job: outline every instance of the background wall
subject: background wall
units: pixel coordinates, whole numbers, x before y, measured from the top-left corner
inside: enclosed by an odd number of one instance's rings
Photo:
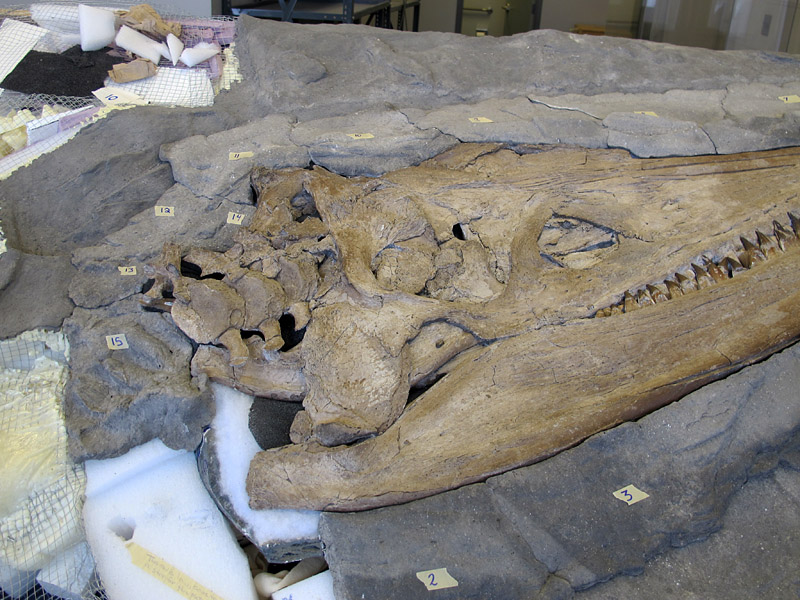
[[[420,31],[430,31],[451,32],[455,31],[457,8],[457,0],[422,0],[420,7],[420,20],[419,27]]]
[[[563,31],[569,31],[577,24],[605,26],[609,7],[609,0],[544,0],[542,5],[541,28],[546,29],[555,29]]]
[[[219,10],[220,0],[161,0],[153,0],[151,3],[157,10],[163,7],[173,7],[177,13],[198,16],[210,16],[212,13],[212,1],[216,6],[216,10],[214,14],[218,14]],[[23,6],[33,3],[23,0],[0,0],[0,6]],[[131,0],[130,5],[140,4],[140,0]],[[75,0],[73,4],[79,4],[80,0]],[[147,0],[141,0],[142,3]],[[115,4],[118,1],[114,0]]]

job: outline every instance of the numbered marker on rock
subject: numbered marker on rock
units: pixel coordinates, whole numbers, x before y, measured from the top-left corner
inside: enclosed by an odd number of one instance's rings
[[[143,105],[148,104],[144,99],[137,95],[124,89],[111,87],[104,87],[92,92],[94,96],[98,98],[104,104],[108,106],[123,105]]]
[[[634,111],[635,114],[639,114],[644,115],[656,117],[658,116],[656,112],[650,111]]]
[[[634,504],[649,497],[650,495],[640,490],[633,485],[628,485],[614,492],[613,495],[620,500],[630,505]]]
[[[123,275],[136,275],[137,271],[136,266],[119,266],[118,269],[122,276]]]
[[[242,152],[229,152],[229,161],[233,161],[242,159],[247,158],[252,158],[255,154],[251,151],[246,151]]]
[[[428,591],[432,591],[450,588],[458,586],[458,582],[448,573],[446,568],[439,568],[437,569],[417,572],[416,575],[417,579],[423,583]]]
[[[493,120],[490,119],[485,117],[470,117],[468,120],[472,123],[493,123]]]
[[[796,95],[788,95],[786,96],[779,96],[779,99],[785,103],[789,104],[794,103],[800,103],[800,96]]]
[[[225,221],[229,224],[241,225],[246,215],[242,214],[233,212],[228,212],[227,221]]]
[[[174,216],[175,212],[175,208],[171,206],[155,206],[155,216]]]
[[[129,348],[129,347],[125,334],[117,334],[115,335],[110,335],[105,337],[108,348],[112,350],[123,349]]]
[[[373,139],[375,136],[371,133],[349,133],[351,134],[346,134],[353,139],[357,140],[368,139]]]

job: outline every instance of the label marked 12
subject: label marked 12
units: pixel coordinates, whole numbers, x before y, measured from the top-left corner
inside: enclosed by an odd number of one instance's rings
[[[427,590],[431,591],[450,588],[458,586],[458,582],[448,573],[446,568],[433,569],[435,570],[421,571],[416,573],[416,577],[425,585]]]
[[[113,335],[105,336],[107,347],[112,350],[123,349],[128,349],[129,347],[125,334],[117,334]]]
[[[490,119],[485,117],[470,117],[468,120],[472,123],[493,123],[493,120]]]
[[[241,152],[229,152],[229,161],[233,161],[246,158],[250,158],[254,156],[254,152],[250,151],[245,151]]]
[[[155,206],[155,216],[174,216],[175,208],[171,206]]]
[[[650,111],[634,111],[635,114],[639,114],[644,115],[656,117],[658,116],[656,112]]]
[[[640,490],[633,485],[628,485],[614,492],[613,495],[620,500],[630,505],[634,504],[649,497],[650,495]]]
[[[779,99],[785,103],[789,104],[792,103],[800,103],[800,96],[796,95],[788,95],[786,96],[779,96]]]
[[[119,266],[118,269],[122,276],[123,275],[136,275],[137,271],[136,266]]]
[[[157,579],[180,595],[188,600],[224,600],[224,599],[160,557],[133,542],[128,542],[126,546],[131,557],[132,564]]]
[[[346,134],[353,139],[357,140],[366,139],[371,139],[375,137],[372,133],[349,133],[351,134]]]
[[[225,221],[229,224],[241,225],[246,215],[242,214],[233,212],[228,212],[227,221]]]

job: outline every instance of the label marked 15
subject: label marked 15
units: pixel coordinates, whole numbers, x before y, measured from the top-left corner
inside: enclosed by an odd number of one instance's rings
[[[227,221],[225,221],[229,224],[241,225],[246,215],[242,214],[233,212],[228,212]]]
[[[634,111],[635,114],[639,114],[644,115],[656,117],[658,116],[656,112],[650,111]]]
[[[620,500],[630,505],[634,504],[649,497],[650,495],[640,490],[633,485],[628,485],[614,492],[613,495]]]
[[[136,266],[119,266],[118,269],[122,276],[123,275],[136,275],[137,271]]]
[[[113,335],[105,336],[107,347],[112,350],[123,349],[128,349],[129,347],[125,334],[117,334]]]
[[[171,206],[155,206],[155,216],[174,216],[175,208]]]
[[[229,161],[233,161],[246,158],[250,158],[254,156],[254,152],[250,151],[245,151],[241,152],[229,152]]]
[[[446,568],[433,569],[435,570],[421,571],[416,573],[416,577],[425,585],[427,590],[431,591],[450,588],[458,586],[458,582],[448,573]]]
[[[796,95],[788,95],[786,96],[779,96],[779,99],[785,103],[789,104],[792,103],[800,103],[800,96]]]
[[[349,133],[351,134],[346,134],[353,139],[357,140],[366,139],[371,139],[375,137],[372,133]]]
[[[493,123],[493,120],[490,119],[485,117],[470,117],[468,120],[472,123]]]

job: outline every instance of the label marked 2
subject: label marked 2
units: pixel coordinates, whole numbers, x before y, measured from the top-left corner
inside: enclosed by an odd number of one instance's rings
[[[650,495],[640,490],[633,485],[628,485],[612,493],[615,497],[630,505],[634,504],[649,497]]]
[[[375,136],[371,133],[349,133],[351,134],[346,134],[353,139],[357,140],[366,139],[373,139]]]
[[[155,206],[155,216],[174,216],[175,212],[175,208],[171,206]]]
[[[244,151],[242,152],[230,152],[228,156],[229,161],[233,161],[242,159],[246,158],[250,158],[254,156],[254,152],[250,151]]]
[[[494,121],[488,118],[484,117],[470,117],[468,120],[472,123],[493,123]]]
[[[136,266],[119,266],[118,269],[121,275],[136,275],[137,271]]]
[[[458,582],[448,573],[446,568],[433,569],[435,570],[421,571],[416,573],[416,577],[425,585],[427,590],[431,591],[450,588],[458,586]]]
[[[800,103],[800,96],[796,95],[788,95],[786,96],[779,96],[778,98],[785,103],[789,104],[794,103]]]
[[[246,215],[242,214],[233,212],[228,212],[228,214],[226,222],[229,224],[241,225]]]
[[[125,334],[117,334],[115,335],[105,336],[107,347],[112,350],[124,349],[128,349],[129,347]]]

